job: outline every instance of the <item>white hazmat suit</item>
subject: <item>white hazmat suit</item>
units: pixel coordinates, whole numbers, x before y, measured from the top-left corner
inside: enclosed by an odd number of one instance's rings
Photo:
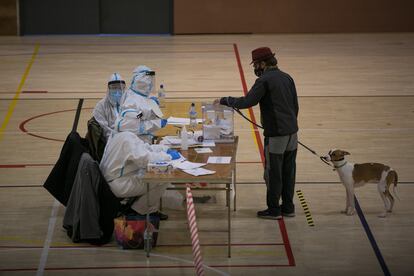
[[[148,143],[151,143],[152,137],[152,133],[165,126],[166,121],[162,119],[163,114],[158,105],[153,99],[149,97],[154,88],[154,75],[151,75],[151,69],[145,66],[139,66],[134,69],[131,84],[129,88],[125,93],[121,102],[121,108],[122,112],[116,121],[115,125],[117,132],[128,131],[133,132],[139,136],[143,140]]]
[[[93,116],[99,124],[103,130],[104,134],[107,139],[111,136],[114,131],[115,126],[115,122],[120,112],[121,108],[121,99],[124,93],[125,89],[125,82],[119,73],[112,73],[108,81],[108,87],[107,91],[106,96],[97,103],[93,111]]]
[[[160,199],[169,184],[150,184],[149,201],[150,209],[147,208],[147,188],[145,183],[141,180],[145,173],[149,162],[171,161],[171,156],[166,153],[168,147],[160,145],[150,145],[145,143],[132,132],[121,132],[113,135],[109,140],[107,144],[100,164],[100,168],[112,191],[117,197],[122,198],[140,196],[130,207],[140,214],[152,213],[158,211]]]

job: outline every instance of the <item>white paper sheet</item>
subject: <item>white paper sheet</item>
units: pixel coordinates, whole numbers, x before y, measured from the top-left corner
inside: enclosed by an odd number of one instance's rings
[[[220,164],[229,164],[231,160],[231,157],[229,156],[210,156],[208,159],[207,163]]]
[[[203,141],[202,146],[205,147],[215,147],[215,142],[211,140],[212,141],[208,140],[204,140],[206,141]]]
[[[186,161],[182,162],[173,164],[174,167],[184,170],[189,170],[201,167],[206,165],[206,163],[197,163]]]
[[[161,142],[160,144],[161,144],[169,146],[181,146],[181,138],[179,138],[176,136],[165,136]],[[200,142],[196,141],[192,138],[189,138],[188,141],[188,146],[195,146],[202,145]]]
[[[172,116],[167,119],[167,124],[176,125],[189,125],[190,123],[190,119],[188,118],[172,117]],[[202,123],[202,119],[196,119],[197,123]]]
[[[187,170],[182,170],[186,173],[196,176],[207,175],[216,173],[214,172],[216,171],[209,170],[202,168],[195,168],[197,169]]]
[[[209,148],[194,148],[195,151],[200,154],[203,153],[212,153],[213,151]]]

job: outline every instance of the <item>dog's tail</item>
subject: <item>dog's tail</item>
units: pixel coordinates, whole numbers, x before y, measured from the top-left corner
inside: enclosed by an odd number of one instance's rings
[[[397,192],[398,175],[397,172],[394,170],[390,170],[387,177],[389,181],[387,181],[389,184],[390,186],[393,182],[393,193],[396,198],[400,201],[400,199]]]

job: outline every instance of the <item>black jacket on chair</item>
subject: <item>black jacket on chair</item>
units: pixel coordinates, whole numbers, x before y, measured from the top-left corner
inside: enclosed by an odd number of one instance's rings
[[[45,182],[43,186],[61,203],[66,206],[70,196],[73,184],[78,167],[79,162],[83,153],[88,151],[88,146],[87,141],[76,132],[71,132],[67,137],[60,154],[59,158]]]
[[[75,242],[89,242],[93,244],[103,244],[108,242],[112,237],[114,226],[114,219],[117,215],[120,205],[120,201],[112,192],[104,177],[101,174],[98,163],[87,153],[83,153],[80,161],[70,197],[66,208],[63,222],[63,226],[67,231],[68,236]]]

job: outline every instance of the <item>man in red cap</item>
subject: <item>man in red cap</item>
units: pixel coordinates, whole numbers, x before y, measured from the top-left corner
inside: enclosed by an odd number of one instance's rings
[[[248,108],[259,104],[261,115],[261,123],[263,127],[264,143],[265,165],[264,177],[267,188],[266,200],[268,209],[257,212],[257,216],[261,218],[274,219],[279,219],[283,216],[291,217],[295,216],[295,210],[293,202],[296,170],[297,136],[298,126],[297,119],[299,107],[295,85],[292,77],[278,68],[276,59],[270,48],[266,47],[261,47],[252,51],[252,63],[254,68],[254,72],[257,77],[255,83],[245,97],[224,97],[215,101],[217,103],[238,109]],[[282,204],[278,203],[282,197]]]

